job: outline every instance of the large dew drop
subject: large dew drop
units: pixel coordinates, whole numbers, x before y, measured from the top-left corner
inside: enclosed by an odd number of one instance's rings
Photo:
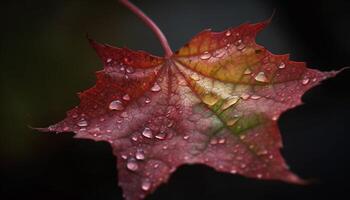
[[[130,171],[134,171],[138,170],[139,167],[135,159],[131,158],[127,161],[127,162],[126,166],[128,170],[129,169]]]
[[[151,129],[147,127],[146,126],[142,132],[142,135],[147,138],[153,138],[153,134]]]
[[[112,101],[109,105],[109,109],[112,110],[116,110],[120,111],[124,109],[124,107],[121,101],[119,100],[116,100]]]

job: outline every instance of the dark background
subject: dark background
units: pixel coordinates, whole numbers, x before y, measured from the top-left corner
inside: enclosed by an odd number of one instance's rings
[[[97,40],[119,46],[127,46],[133,49],[143,49],[157,55],[162,55],[161,46],[149,29],[144,26],[139,20],[115,0],[101,1],[93,0],[17,1],[3,0],[0,4],[0,72],[1,101],[0,138],[0,199],[7,199],[96,199],[113,200],[122,199],[121,190],[117,185],[115,161],[108,143],[72,139],[73,134],[60,135],[40,133],[27,127],[30,126],[43,127],[63,119],[67,110],[78,104],[76,92],[85,90],[93,85],[95,80],[94,72],[101,69],[101,64],[85,38],[86,33]],[[261,181],[216,172],[210,168],[203,166],[183,166],[174,173],[168,183],[163,185],[147,199],[191,200],[196,199],[293,199],[350,198],[349,169],[349,149],[350,143],[349,124],[350,106],[349,83],[350,74],[348,70],[306,93],[303,99],[306,104],[284,113],[279,122],[285,146],[282,151],[292,170],[304,178],[317,179],[318,183],[307,186],[297,186],[279,182]],[[322,70],[336,70],[350,65],[350,1],[323,0],[313,1],[247,0],[243,1],[223,0],[179,0],[167,1],[135,0],[134,2],[153,18],[164,32],[175,51],[199,31],[209,27],[217,31],[246,22],[257,22],[269,18],[275,9],[273,20],[269,27],[258,36],[258,42],[277,54],[290,53],[293,60],[307,62],[310,67]]]

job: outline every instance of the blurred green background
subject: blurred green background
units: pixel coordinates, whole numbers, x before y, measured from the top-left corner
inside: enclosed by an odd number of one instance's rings
[[[43,127],[52,124],[64,118],[65,112],[79,103],[75,94],[94,85],[96,71],[101,69],[101,63],[86,40],[86,34],[100,42],[122,47],[126,46],[132,49],[140,49],[162,56],[161,46],[152,33],[140,20],[114,0],[61,0],[53,1],[5,0],[0,3],[1,37],[0,47],[1,129],[0,139],[1,195],[6,199],[15,199],[21,197],[33,197],[40,199],[121,199],[121,189],[117,186],[115,160],[107,143],[72,139],[73,134],[69,133],[61,135],[39,133],[28,126]],[[251,180],[224,174],[219,174],[204,166],[182,167],[172,178],[169,184],[161,187],[150,199],[228,199],[237,198],[252,199],[268,197],[277,199],[323,197],[345,194],[350,188],[346,185],[349,163],[348,148],[350,136],[347,128],[350,104],[349,85],[349,72],[347,71],[307,93],[303,98],[306,104],[284,114],[279,121],[286,147],[283,152],[295,172],[305,177],[319,179],[321,183],[305,188],[280,183]],[[167,1],[135,0],[134,2],[156,21],[167,37],[173,49],[178,49],[197,33],[206,28],[212,28],[217,31],[246,22],[257,22],[269,18],[275,10],[275,14],[271,25],[259,35],[258,42],[277,54],[291,53],[292,60],[305,61],[313,68],[324,70],[336,70],[350,65],[350,4],[346,1],[301,1],[253,0],[241,1],[219,0],[191,0]]]

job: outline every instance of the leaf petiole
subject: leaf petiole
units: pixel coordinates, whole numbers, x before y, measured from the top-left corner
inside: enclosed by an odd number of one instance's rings
[[[172,56],[173,54],[173,53],[167,40],[164,34],[154,22],[154,21],[149,18],[146,14],[133,4],[127,0],[120,0],[118,1],[130,10],[140,18],[153,32],[156,36],[160,42],[165,53],[165,57],[168,58]]]

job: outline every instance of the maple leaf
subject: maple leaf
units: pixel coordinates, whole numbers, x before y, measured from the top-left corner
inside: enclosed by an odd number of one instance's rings
[[[189,43],[173,54],[163,34],[147,16],[126,0],[120,1],[135,13],[151,27],[160,40],[166,53],[165,57],[157,57],[145,52],[113,47],[100,44],[90,39],[91,44],[103,62],[104,67],[102,71],[97,72],[97,82],[95,86],[79,94],[81,104],[69,111],[66,119],[41,131],[74,132],[76,138],[86,138],[98,141],[107,141],[111,144],[114,154],[117,158],[118,178],[126,199],[134,200],[143,198],[169,179],[170,175],[182,164],[205,164],[219,171],[261,179],[282,181],[301,184],[306,182],[290,171],[280,153],[282,145],[277,120],[282,112],[301,104],[301,97],[303,93],[328,77],[335,76],[337,72],[323,72],[306,68],[305,63],[290,61],[287,55],[274,55],[261,46],[255,43],[256,34],[267,25],[269,21],[253,24],[246,24],[220,32],[203,31],[193,38]]]

